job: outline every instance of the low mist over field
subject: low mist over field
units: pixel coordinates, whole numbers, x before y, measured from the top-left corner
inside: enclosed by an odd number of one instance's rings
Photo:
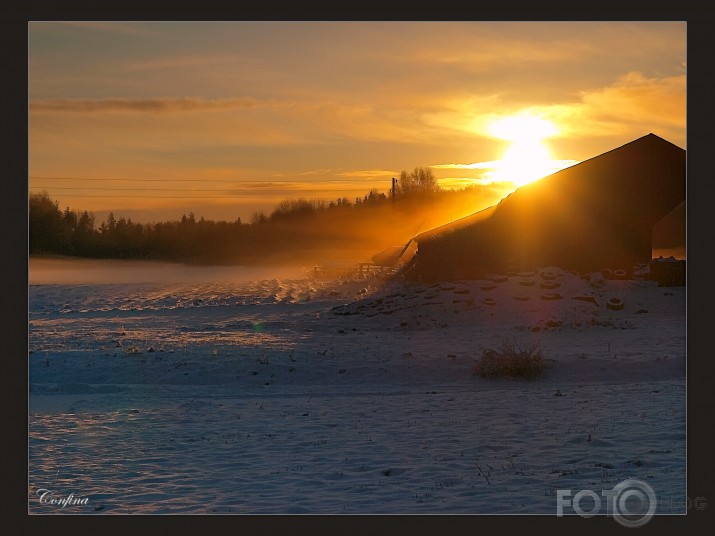
[[[306,277],[305,266],[288,266],[272,265],[223,267],[219,266],[188,266],[183,264],[145,261],[66,258],[46,258],[30,258],[29,263],[29,285],[48,284],[73,284],[77,285],[127,283],[161,283],[194,284],[209,283],[222,284],[263,279],[301,279]]]

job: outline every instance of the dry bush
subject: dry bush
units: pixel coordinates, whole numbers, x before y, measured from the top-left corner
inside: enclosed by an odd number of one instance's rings
[[[533,378],[540,377],[547,368],[547,364],[538,345],[531,345],[525,350],[520,349],[515,342],[504,340],[500,350],[488,349],[483,350],[481,358],[475,363],[473,375],[488,378],[506,377],[511,378]]]

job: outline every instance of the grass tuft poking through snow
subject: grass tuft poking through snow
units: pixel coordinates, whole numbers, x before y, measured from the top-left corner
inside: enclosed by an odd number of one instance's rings
[[[534,378],[542,376],[548,366],[539,347],[533,344],[523,351],[514,341],[504,340],[500,349],[486,349],[482,351],[482,356],[476,363],[473,371],[473,375],[488,378],[506,377],[511,378]]]

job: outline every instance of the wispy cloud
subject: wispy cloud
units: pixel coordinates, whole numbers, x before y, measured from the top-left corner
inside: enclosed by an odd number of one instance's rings
[[[30,103],[30,112],[84,113],[121,112],[152,113],[170,113],[220,111],[234,109],[244,109],[262,107],[288,106],[289,104],[272,101],[261,101],[257,99],[249,98],[219,99],[207,99],[187,97],[180,98],[124,99],[109,98],[97,99],[33,99]]]
[[[384,170],[379,169],[375,170],[354,170],[341,172],[336,175],[349,178],[358,178],[371,179],[384,177],[389,176],[394,176],[399,175],[400,172],[397,172],[393,170]]]
[[[130,22],[100,21],[54,21],[50,22],[40,21],[32,21],[29,23],[35,27],[43,25],[47,27],[52,27],[63,26],[75,28],[99,31],[111,33],[133,35],[144,34],[148,35],[152,33],[146,26]]]
[[[384,110],[367,105],[322,101],[301,102],[282,100],[262,100],[249,97],[220,99],[183,98],[122,99],[34,99],[30,101],[30,118],[34,139],[61,133],[61,138],[53,138],[56,143],[67,144],[70,139],[78,139],[77,143],[98,146],[111,138],[113,146],[176,148],[244,145],[249,146],[312,144],[343,145],[349,141],[416,143],[433,140],[436,133],[433,127],[422,123],[414,111]]]
[[[530,107],[530,111],[550,119],[559,125],[559,138],[570,138],[596,136],[638,136],[652,132],[669,139],[677,144],[684,144],[685,140],[684,136],[686,124],[686,74],[669,77],[647,77],[639,72],[630,72],[620,77],[612,84],[602,88],[581,92],[579,102]]]
[[[669,77],[647,77],[639,72],[631,72],[620,77],[608,86],[581,92],[579,101],[520,107],[514,105],[498,94],[472,98],[462,101],[451,101],[443,110],[423,115],[423,121],[437,127],[477,135],[487,136],[490,123],[502,117],[519,113],[528,113],[551,121],[557,125],[559,132],[555,137],[564,138],[636,133],[645,128],[650,131],[661,128],[671,131],[684,131],[686,119],[686,78],[685,74]]]
[[[430,168],[441,169],[495,169],[504,164],[502,160],[479,162],[467,164],[441,164],[431,165]],[[561,160],[551,160],[553,167],[561,169],[575,164],[578,161],[569,159],[563,159]]]
[[[296,174],[299,176],[323,176],[327,174],[335,173],[338,170],[332,169],[313,169],[315,170],[310,170],[298,173]]]
[[[430,168],[441,169],[493,169],[497,167],[501,164],[501,160],[491,161],[479,162],[468,164],[456,164],[452,163],[448,164],[441,164],[431,165]]]
[[[232,66],[236,67],[242,65],[255,64],[256,60],[237,54],[227,54],[217,53],[209,55],[198,53],[187,53],[187,54],[164,56],[142,60],[136,60],[126,63],[121,66],[122,70],[130,73],[135,72],[158,71],[168,69],[183,69],[199,67],[203,70],[210,69],[214,69],[220,66]]]
[[[686,116],[686,75],[663,78],[649,78],[638,72],[632,72],[623,76],[614,84],[599,91],[583,93],[583,106],[590,115],[596,119],[616,120],[626,123],[634,122],[684,128]]]
[[[453,42],[446,43],[445,49],[426,47],[410,59],[421,64],[444,64],[457,66],[461,69],[473,71],[482,71],[519,65],[546,63],[560,63],[582,59],[586,55],[594,54],[598,49],[595,45],[585,42],[578,42],[574,40],[552,40],[536,46],[533,40],[518,40],[495,37],[489,41],[481,40],[457,48]]]

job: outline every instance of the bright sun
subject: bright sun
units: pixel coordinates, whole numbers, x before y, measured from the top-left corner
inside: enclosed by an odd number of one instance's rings
[[[541,141],[558,133],[557,127],[550,121],[531,115],[521,114],[498,120],[489,125],[489,135],[511,142],[491,176],[492,180],[512,182],[518,187],[543,177],[552,173],[559,168],[557,161],[553,161],[549,148]]]

